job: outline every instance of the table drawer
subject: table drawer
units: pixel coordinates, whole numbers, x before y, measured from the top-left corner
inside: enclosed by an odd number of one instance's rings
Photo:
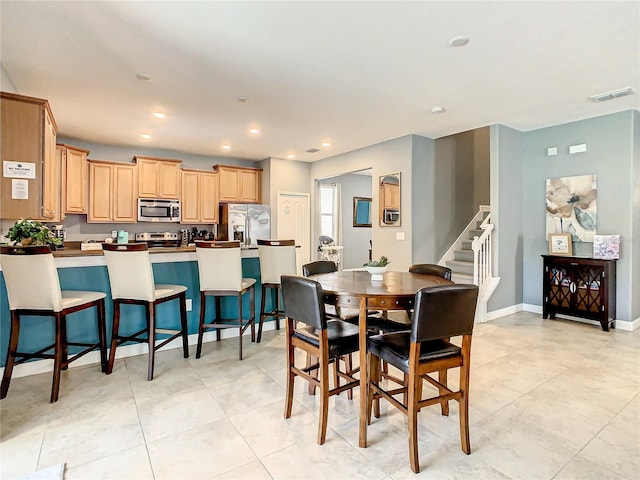
[[[384,297],[374,297],[368,299],[367,304],[369,310],[398,310],[413,309],[414,301],[414,297],[401,297],[388,296]],[[347,295],[325,294],[325,302],[331,304],[343,307],[359,309],[360,303],[360,297]]]

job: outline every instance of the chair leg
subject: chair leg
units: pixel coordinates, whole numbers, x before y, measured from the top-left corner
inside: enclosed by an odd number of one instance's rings
[[[222,318],[222,297],[215,297],[216,301],[216,322],[220,322]],[[222,337],[222,330],[218,328],[216,328],[216,342],[219,342]]]
[[[242,297],[242,293],[238,293],[238,307],[239,339],[239,360],[243,360],[243,349],[242,351],[243,343],[243,331],[242,326],[243,318]]]
[[[471,450],[470,446],[469,431],[469,389],[468,391],[470,374],[469,365],[470,358],[471,336],[463,336],[462,348],[463,364],[460,368],[460,391],[462,395],[459,401],[459,414],[461,443],[462,451],[466,454],[470,454]]]
[[[183,348],[183,358],[189,358],[188,333],[187,319],[186,306],[186,292],[184,292],[179,296],[180,310],[181,329]]]
[[[102,373],[106,373],[108,368],[107,353],[106,333],[105,310],[105,304],[104,299],[98,300],[97,309],[97,323],[99,342],[100,346],[101,368]]]
[[[345,370],[348,375],[351,376],[353,375],[353,365],[352,354],[348,354],[347,356],[343,357],[345,361]],[[353,389],[349,389],[347,392],[347,396],[348,400],[353,400]]]
[[[273,304],[276,311],[276,313],[281,311],[280,289],[279,286],[273,289],[274,293],[274,302]],[[280,330],[280,317],[277,313],[274,317],[276,324],[276,330]]]
[[[309,353],[307,353],[306,367],[310,367],[314,363],[318,363],[318,358]],[[316,389],[316,385],[310,382],[309,381],[308,388],[308,394],[315,397]],[[318,369],[314,369],[310,374],[314,378],[318,379],[319,371]]]
[[[261,289],[261,301],[260,314],[258,330],[256,343],[260,343],[261,339],[263,324],[265,316],[265,309],[267,288],[263,283]]]
[[[113,299],[113,306],[114,310],[113,319],[111,345],[109,355],[109,361],[106,374],[111,374],[113,370],[114,365],[117,346],[118,335],[119,329],[120,315],[120,311],[121,305],[119,299]]]
[[[368,352],[367,358],[369,373],[369,380],[367,383],[367,424],[371,424],[371,416],[372,408],[374,405],[374,393],[372,389],[372,385],[379,385],[379,371],[380,367],[379,362],[379,358]],[[379,398],[375,398],[376,411],[375,415],[378,419],[380,415],[379,408]]]
[[[15,362],[15,354],[17,350],[20,326],[19,315],[15,310],[11,310],[11,320],[10,337],[4,371],[2,382],[0,389],[0,398],[4,399],[7,395],[10,384],[12,372]]]
[[[256,338],[255,325],[255,289],[252,285],[249,290],[250,302],[250,320],[251,338],[251,342],[255,342]]]
[[[291,333],[293,329],[292,320],[287,319],[287,337],[286,341],[287,355],[287,377],[286,396],[284,418],[290,418],[292,410],[292,406],[294,390],[294,384],[295,374],[292,369],[295,362],[295,357],[294,348],[291,344]]]
[[[438,372],[438,380],[442,385],[447,386],[447,369]],[[443,416],[449,416],[449,401],[441,401],[441,412]],[[448,392],[443,388],[439,388],[439,395],[444,395]]]
[[[418,434],[417,413],[418,415],[417,405],[419,400],[418,393],[418,383],[422,384],[422,379],[413,372],[410,372],[409,376],[408,387],[409,391],[408,396],[407,414],[408,418],[409,442],[409,453],[411,469],[415,473],[419,473],[420,470],[418,452]]]
[[[339,374],[340,365],[340,361],[342,357],[336,357],[334,361],[334,367],[333,374],[334,380],[333,378],[334,384],[334,388],[336,388],[340,386],[340,378],[338,372]]]
[[[196,352],[196,359],[199,359],[201,355],[203,339],[204,329],[204,323],[206,308],[206,297],[205,293],[201,290],[200,299],[200,311],[198,331],[198,336]]]
[[[155,325],[156,305],[152,302],[148,302],[145,306],[147,318],[148,318],[148,346],[149,350],[148,355],[148,367],[147,380],[149,381],[153,380],[154,369],[155,353]]]
[[[58,400],[60,379],[64,355],[63,334],[63,329],[62,325],[65,321],[64,316],[58,312],[54,314],[56,325],[54,355],[53,377],[50,403],[54,403]]]
[[[329,376],[327,358],[328,350],[324,356],[325,352],[321,352],[319,368],[320,384],[320,403],[319,422],[317,443],[321,445],[325,443],[328,417],[329,389]]]
[[[68,348],[67,329],[66,316],[63,316],[60,325],[62,353],[61,362],[61,370],[68,370]]]

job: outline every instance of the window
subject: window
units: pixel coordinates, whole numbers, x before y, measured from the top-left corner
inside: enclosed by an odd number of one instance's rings
[[[335,239],[335,207],[334,200],[335,194],[334,194],[336,186],[332,184],[320,184],[320,198],[321,220],[321,235],[327,236]]]

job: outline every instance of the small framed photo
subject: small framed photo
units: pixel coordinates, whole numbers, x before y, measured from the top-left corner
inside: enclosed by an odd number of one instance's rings
[[[570,233],[551,233],[548,235],[549,247],[549,255],[559,255],[572,256],[572,238]]]
[[[620,235],[594,235],[593,240],[593,257],[600,259],[619,259],[620,253]]]

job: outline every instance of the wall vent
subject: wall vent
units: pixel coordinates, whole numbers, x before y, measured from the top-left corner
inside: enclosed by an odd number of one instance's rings
[[[305,151],[308,153],[315,153],[319,151],[319,149],[317,148],[311,148]]]
[[[630,87],[620,89],[595,95],[589,97],[590,100],[594,102],[600,102],[614,99],[615,98],[626,96],[634,93],[634,90]]]

